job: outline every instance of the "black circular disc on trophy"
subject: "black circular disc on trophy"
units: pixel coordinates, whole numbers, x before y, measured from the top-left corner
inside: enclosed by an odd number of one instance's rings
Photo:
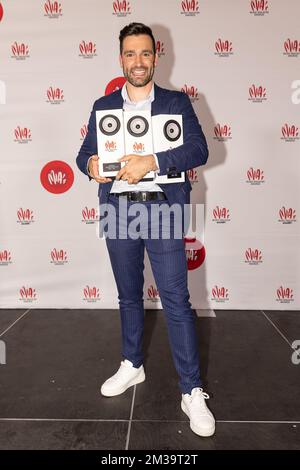
[[[171,141],[175,141],[179,139],[181,135],[181,127],[177,121],[175,120],[168,120],[165,124],[163,130],[164,135],[167,140]]]
[[[149,124],[147,120],[142,116],[136,115],[129,119],[127,125],[127,129],[130,135],[134,136],[135,137],[142,137],[148,132],[149,128]]]
[[[108,114],[104,116],[100,120],[99,124],[99,128],[102,133],[108,136],[110,136],[114,135],[120,130],[121,124],[119,118],[114,115]]]

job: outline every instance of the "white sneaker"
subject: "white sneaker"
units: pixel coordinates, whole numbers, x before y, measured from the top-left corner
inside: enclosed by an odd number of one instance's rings
[[[193,432],[200,436],[204,437],[208,437],[213,435],[215,431],[215,420],[213,415],[207,407],[204,400],[209,398],[208,394],[203,392],[202,388],[193,388],[190,394],[182,394],[181,408],[184,412],[190,419],[190,427]]]
[[[136,384],[143,382],[145,379],[145,375],[143,365],[138,368],[133,367],[133,363],[126,359],[122,361],[120,367],[116,373],[111,377],[105,381],[101,387],[101,394],[105,396],[110,397],[118,395],[124,392],[130,387]]]

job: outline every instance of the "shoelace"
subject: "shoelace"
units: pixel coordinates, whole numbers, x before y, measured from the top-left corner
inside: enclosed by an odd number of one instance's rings
[[[190,396],[189,394],[189,399],[190,403],[194,401],[194,398],[198,396],[201,397],[203,397],[205,399],[209,399],[210,397],[207,393],[203,392],[203,389],[201,388],[195,388],[194,390],[193,388],[193,392]],[[195,403],[201,406],[202,408],[205,403],[204,400],[200,400],[195,402],[193,403]]]

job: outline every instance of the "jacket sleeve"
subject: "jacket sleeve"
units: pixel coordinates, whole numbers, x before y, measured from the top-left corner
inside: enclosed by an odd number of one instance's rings
[[[88,175],[87,168],[88,162],[91,156],[97,154],[97,145],[96,122],[95,114],[96,108],[96,102],[95,102],[92,109],[88,125],[88,129],[87,134],[84,140],[77,156],[76,161],[78,168],[86,175],[87,175],[90,180],[93,179]]]
[[[189,98],[185,93],[179,93],[179,97],[174,105],[174,111],[172,108],[172,113],[177,114],[182,114],[183,120],[183,132],[184,144],[173,149],[156,153],[158,159],[160,171],[160,175],[168,174],[170,172],[179,172],[188,170],[205,164],[208,158],[208,149],[206,140]]]

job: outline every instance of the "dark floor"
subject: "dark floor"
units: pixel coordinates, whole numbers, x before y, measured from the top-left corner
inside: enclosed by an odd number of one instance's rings
[[[100,384],[116,371],[120,362],[120,332],[119,315],[116,310],[38,310],[0,310],[0,346],[6,348],[6,364],[0,364],[0,449],[126,449],[165,450],[214,449],[300,449],[300,366],[292,362],[292,342],[300,339],[300,312],[242,311],[215,311],[216,318],[197,318],[197,325],[205,390],[210,394],[209,405],[217,418],[216,435],[210,438],[201,438],[192,433],[185,415],[180,408],[180,395],[169,349],[163,311],[147,310],[145,323],[145,358],[146,382],[125,391],[123,395],[113,398],[101,397]]]

